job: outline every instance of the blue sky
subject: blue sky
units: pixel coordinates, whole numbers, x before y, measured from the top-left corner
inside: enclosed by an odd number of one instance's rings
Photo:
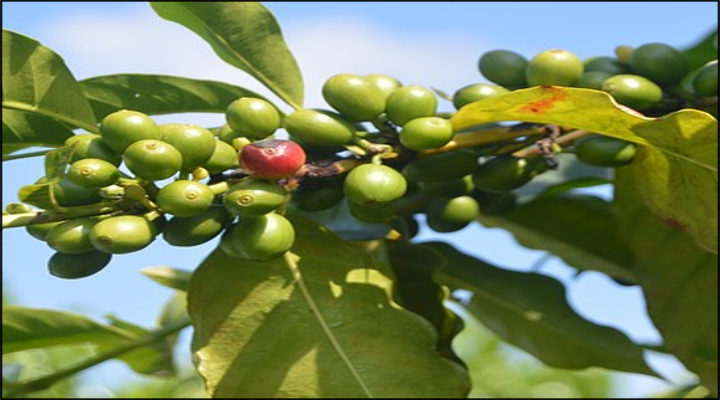
[[[405,83],[438,87],[450,93],[467,84],[484,81],[476,69],[477,58],[486,50],[509,48],[529,57],[549,48],[565,48],[584,58],[599,55],[611,55],[615,46],[660,42],[682,47],[694,42],[717,25],[717,2],[587,3],[484,3],[474,2],[303,3],[265,2],[276,17],[304,75],[307,106],[326,107],[319,93],[323,81],[335,73],[388,73]],[[220,61],[203,41],[182,27],[156,17],[147,3],[23,3],[3,2],[3,27],[31,36],[61,55],[78,80],[99,75],[128,72],[169,74],[224,81],[247,87],[276,99],[245,74]],[[98,318],[109,312],[134,322],[151,325],[170,292],[138,274],[138,268],[161,264],[192,270],[214,246],[215,242],[191,248],[170,247],[159,240],[141,252],[115,257],[109,267],[93,277],[75,281],[60,280],[47,274],[46,263],[52,252],[46,244],[29,238],[21,228],[3,231],[3,284],[20,304],[80,312]],[[573,271],[554,258],[541,270],[567,284],[569,302],[585,318],[620,329],[636,341],[653,342],[660,338],[645,314],[640,289],[620,287],[599,274],[590,272],[572,280]],[[518,247],[508,233],[475,225],[457,233],[440,235],[423,228],[418,240],[449,240],[462,250],[508,268],[526,270],[545,253]],[[43,174],[39,158],[5,163],[2,174],[3,204],[16,200],[17,189]],[[645,396],[663,387],[660,380],[627,374],[618,375],[632,382],[618,395]],[[159,122],[191,122],[214,127],[222,123],[222,115],[190,114],[155,118]],[[131,374],[121,363],[109,362],[91,376],[103,382],[115,382]],[[661,371],[682,377],[682,368],[666,357],[653,356],[649,361]],[[449,103],[441,104],[446,111],[452,109]],[[607,190],[595,193],[607,195]]]

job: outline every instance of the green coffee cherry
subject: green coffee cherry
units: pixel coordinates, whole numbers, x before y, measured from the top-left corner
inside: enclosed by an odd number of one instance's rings
[[[242,136],[233,130],[227,123],[222,126],[216,131],[215,136],[220,140],[228,144],[232,144],[232,140],[238,137]]]
[[[67,254],[81,254],[90,252],[95,250],[89,239],[89,234],[94,225],[98,222],[97,218],[81,218],[66,221],[52,228],[48,233],[47,238],[47,242],[50,247],[59,252]]]
[[[96,203],[102,200],[97,188],[86,188],[73,183],[67,176],[51,186],[56,202],[62,206],[78,206]]]
[[[121,155],[114,152],[105,142],[100,135],[92,134],[80,134],[72,136],[65,141],[65,146],[73,146],[73,153],[70,159],[70,162],[74,162],[86,158],[92,158],[104,160],[116,166],[120,165],[122,159]]]
[[[479,215],[480,209],[477,202],[471,196],[460,196],[450,199],[436,199],[431,201],[426,210],[427,221],[430,228],[438,232],[452,232],[464,228],[467,224],[475,219]]]
[[[148,139],[160,139],[160,131],[158,125],[146,114],[140,112],[128,110],[119,110],[108,115],[101,121],[100,131],[103,139],[106,144],[118,154],[123,154],[128,146],[138,141]]]
[[[455,150],[415,160],[408,164],[403,168],[402,173],[408,180],[415,182],[430,182],[445,181],[455,179],[459,179],[468,174],[472,173],[478,166],[477,161],[478,157],[475,151],[465,148]]]
[[[587,164],[604,167],[618,167],[631,163],[636,153],[636,146],[632,143],[610,137],[597,135],[587,138],[581,141],[575,145],[575,153],[579,160]]]
[[[370,74],[364,76],[365,80],[366,80],[378,88],[382,93],[383,99],[384,106],[388,96],[396,89],[403,85],[396,79],[390,76],[382,74]]]
[[[287,193],[285,189],[271,182],[260,179],[248,178],[238,183],[232,185],[224,196],[223,201],[224,206],[232,213],[245,217],[254,217],[269,213],[282,205],[285,201]]]
[[[57,222],[50,222],[41,224],[37,224],[27,225],[25,228],[28,233],[32,236],[39,240],[43,241],[47,241],[48,234],[54,227],[62,223],[62,220]]]
[[[329,78],[324,84],[322,88],[322,95],[326,102],[336,110],[353,121],[371,121],[378,117],[385,109],[385,96],[382,90],[372,83],[360,76],[352,74],[338,74]]]
[[[603,82],[612,76],[611,74],[605,72],[599,71],[593,71],[591,72],[584,72],[581,76],[576,85],[576,87],[593,89],[597,90],[601,90]]]
[[[620,45],[620,46],[615,47],[614,52],[618,60],[619,61],[624,64],[628,64],[633,51],[633,47],[625,45]]]
[[[113,255],[97,251],[92,251],[84,254],[67,254],[59,252],[55,253],[48,261],[48,270],[50,274],[56,277],[67,279],[77,279],[90,276],[98,272],[108,265]]]
[[[167,223],[163,231],[163,239],[168,243],[174,246],[180,246],[185,247],[198,245],[206,242],[214,238],[231,223],[233,217],[223,206],[212,206],[202,214],[192,217],[173,217]]]
[[[615,75],[627,73],[629,72],[628,68],[616,58],[604,56],[598,56],[585,60],[584,65],[584,72],[604,72],[610,75]]]
[[[619,103],[637,110],[643,110],[651,107],[662,100],[662,89],[657,85],[651,81],[641,76],[627,74],[625,75],[616,75],[609,78],[603,82],[602,89],[612,95]]]
[[[507,50],[493,50],[483,54],[480,58],[478,64],[479,69],[483,76],[489,80],[499,85],[503,86],[516,88],[526,86],[525,72],[528,62],[526,58],[515,52]]]
[[[258,217],[250,218],[243,218],[237,226],[232,227],[226,241],[232,255],[236,255],[249,260],[266,261],[279,257],[291,248],[295,239],[295,233],[292,224],[280,214],[270,213]]]
[[[417,151],[433,149],[441,147],[446,144],[453,138],[454,134],[453,127],[449,120],[437,117],[421,117],[409,121],[403,126],[399,135],[399,141],[404,147]]]
[[[697,94],[704,96],[718,96],[718,63],[716,59],[714,61],[707,63],[698,73],[693,81],[693,87]]]
[[[211,173],[220,173],[226,170],[239,167],[239,162],[237,150],[231,145],[219,140],[216,140],[214,150],[210,158],[203,166],[205,168]]]
[[[506,155],[494,157],[479,166],[477,170],[473,173],[473,181],[476,187],[484,190],[495,191],[508,191],[519,187],[530,181],[535,174],[534,167],[527,159]]]
[[[171,145],[180,152],[182,159],[182,165],[181,169],[184,171],[191,171],[195,168],[207,162],[215,149],[215,142],[216,140],[210,131],[202,127],[191,124],[184,124],[173,123],[160,125],[161,140]]]
[[[516,197],[514,193],[506,191],[504,192],[500,192],[480,190],[473,191],[473,197],[478,203],[482,211],[483,215],[502,215],[507,213],[516,207]]]
[[[232,102],[227,108],[225,113],[227,122],[230,128],[239,136],[243,136],[258,140],[264,139],[274,133],[281,126],[281,118],[277,109],[270,103],[262,99],[249,97],[242,97]]]
[[[395,211],[392,205],[388,205],[377,207],[371,207],[355,203],[351,201],[348,201],[348,208],[351,215],[360,221],[368,223],[386,223],[390,221],[394,215]]]
[[[331,112],[309,109],[299,109],[287,116],[284,120],[285,128],[290,135],[291,139],[303,145],[326,147],[339,146],[349,142],[353,137],[355,130],[354,125],[344,119],[340,115]]]
[[[411,86],[404,86],[396,89],[387,97],[386,112],[387,116],[391,121],[397,125],[404,125],[411,120],[418,118],[434,116],[437,108],[437,99],[433,92],[421,86],[415,85]]]
[[[160,180],[168,178],[172,176],[180,170],[182,165],[182,156],[180,152],[171,145],[165,142],[158,140],[141,140],[129,145],[124,154],[124,159],[127,166],[136,176],[148,180]]]
[[[404,177],[394,169],[388,166],[372,164],[363,164],[352,169],[346,177],[344,184],[344,193],[350,201],[366,206],[383,206],[391,203],[400,198],[405,194],[407,187],[407,183]]]
[[[430,182],[419,182],[418,187],[420,191],[434,197],[451,198],[470,194],[474,189],[474,184],[472,180],[472,175],[467,175],[462,178],[444,181]]]
[[[293,192],[291,200],[294,206],[301,210],[310,212],[323,210],[331,207],[339,202],[343,197],[343,192],[342,188],[334,186],[312,187],[302,186]]]
[[[156,202],[159,207],[166,212],[172,215],[180,217],[191,217],[201,214],[207,210],[213,202],[214,194],[208,186],[200,182],[188,180],[177,180],[162,188],[157,194],[156,198]]]
[[[456,109],[458,109],[467,104],[487,98],[495,97],[509,92],[510,91],[501,86],[480,83],[476,84],[468,85],[456,91],[453,97],[453,104]]]
[[[661,85],[669,85],[680,81],[689,71],[687,61],[683,53],[668,45],[660,43],[650,43],[641,46],[633,50],[629,60],[629,66],[634,73],[649,79],[654,82]]]
[[[528,64],[526,71],[526,79],[529,86],[547,85],[568,86],[574,85],[579,79],[583,72],[584,67],[582,61],[574,54],[566,50],[554,49],[544,51],[533,58]]]
[[[98,222],[92,227],[89,237],[90,241],[95,248],[106,253],[119,254],[129,253],[143,249],[151,243],[155,238],[157,232],[157,228],[153,223],[143,216],[129,215],[123,215],[104,219]]]
[[[67,174],[67,178],[74,183],[80,186],[88,188],[98,188],[110,185],[116,182],[120,176],[118,169],[112,164],[104,160],[91,158],[86,158],[72,163]]]

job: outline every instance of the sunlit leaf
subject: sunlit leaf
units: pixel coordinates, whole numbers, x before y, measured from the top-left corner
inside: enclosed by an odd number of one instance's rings
[[[293,107],[303,107],[303,81],[296,61],[290,52],[283,38],[280,27],[271,12],[262,4],[255,2],[151,2],[152,8],[163,18],[180,24],[193,31],[209,43],[217,55],[224,61],[248,73]]]
[[[220,250],[214,251],[194,273],[188,294],[189,312],[195,331],[192,347],[198,371],[204,378],[211,396],[219,397],[465,397],[469,389],[466,373],[459,365],[441,357],[434,349],[436,332],[424,318],[400,308],[391,301],[391,272],[385,264],[375,262],[365,251],[349,245],[324,229],[302,219],[292,218],[298,236],[292,252],[282,258],[267,262],[255,262],[229,257]]]
[[[648,118],[624,106],[618,106],[609,94],[595,90],[552,86],[544,86],[515,91],[508,94],[475,102],[465,106],[455,114],[451,120],[456,130],[483,123],[507,120],[554,124],[586,130],[639,144],[638,153],[632,165],[641,194],[640,198],[654,214],[691,233],[696,242],[706,249],[717,253],[717,194],[718,190],[717,151],[718,124],[716,119],[709,114],[701,111],[688,109],[677,111],[660,118]]]

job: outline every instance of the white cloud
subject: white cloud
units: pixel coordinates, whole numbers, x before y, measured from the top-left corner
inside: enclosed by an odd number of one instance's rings
[[[396,77],[406,84],[417,84],[436,87],[451,92],[466,84],[482,81],[475,65],[482,44],[447,32],[434,32],[430,30],[422,35],[404,35],[382,29],[370,22],[329,15],[317,20],[281,21],[283,33],[301,68],[305,84],[306,107],[326,107],[319,90],[326,79],[336,73],[385,73]],[[99,75],[129,72],[167,74],[229,82],[260,92],[280,104],[281,102],[247,74],[221,61],[201,38],[180,25],[163,20],[148,8],[133,11],[125,15],[94,13],[81,13],[70,15],[47,27],[46,44],[62,55],[78,79]]]

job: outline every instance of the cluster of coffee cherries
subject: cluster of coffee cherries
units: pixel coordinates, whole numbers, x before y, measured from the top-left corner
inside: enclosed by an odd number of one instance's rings
[[[225,126],[211,130],[192,124],[171,123],[159,125],[149,116],[139,111],[119,110],[102,119],[98,134],[79,134],[68,139],[64,145],[72,151],[60,181],[37,180],[36,185],[46,184],[54,211],[80,210],[100,206],[111,208],[68,220],[27,225],[27,231],[57,251],[48,261],[51,274],[65,278],[80,278],[96,273],[107,265],[113,255],[140,251],[160,236],[172,246],[195,246],[221,235],[219,248],[233,258],[267,261],[281,256],[293,246],[296,231],[284,215],[288,207],[307,212],[323,211],[345,201],[351,216],[362,222],[387,224],[409,239],[417,232],[416,214],[423,213],[430,228],[438,232],[454,232],[475,220],[482,209],[485,214],[503,213],[514,207],[513,191],[550,167],[540,155],[521,157],[480,147],[443,148],[462,132],[455,132],[446,112],[439,114],[437,93],[421,85],[404,85],[389,75],[338,74],[326,80],[321,93],[332,109],[297,108],[286,116],[262,98],[242,97],[227,105]],[[647,44],[634,49],[619,47],[616,57],[596,57],[583,62],[566,50],[546,50],[529,61],[509,50],[494,50],[481,55],[479,70],[491,83],[470,84],[456,91],[451,99],[457,110],[471,102],[502,95],[514,89],[538,85],[578,86],[604,90],[615,96],[618,102],[639,110],[650,110],[667,100],[689,74],[682,53],[664,44]],[[603,136],[593,136],[578,143],[571,149],[583,163],[616,168],[633,161],[635,145]],[[717,62],[692,72],[693,96],[717,96]],[[38,211],[16,202],[6,209],[7,214]],[[290,140],[272,138],[279,128],[285,128]],[[122,163],[129,174],[120,169]]]
[[[501,49],[486,52],[479,58],[478,67],[482,75],[496,85],[482,83],[467,86],[457,91],[454,96],[454,104],[457,109],[468,103],[521,88],[544,85],[551,85],[586,88],[605,91],[611,95],[618,103],[652,116],[658,116],[685,107],[701,106],[705,103],[717,105],[718,85],[718,60],[711,61],[692,72],[685,54],[670,45],[659,43],[647,43],[634,49],[629,46],[618,46],[615,50],[615,56],[598,56],[582,61],[572,52],[561,49],[551,49],[541,52],[529,60],[514,51]],[[575,146],[574,152],[580,160],[588,164],[606,167],[616,167],[631,163],[636,150],[632,144],[608,137],[597,135],[583,140]],[[717,35],[713,44],[717,50]],[[711,107],[705,111],[713,112]]]
[[[479,70],[487,79],[505,88],[515,89],[543,85],[572,86],[607,91],[621,104],[642,112],[664,111],[669,107],[677,107],[697,98],[718,96],[717,78],[718,74],[717,59],[694,71],[690,71],[686,54],[669,45],[661,43],[648,43],[634,49],[628,46],[617,46],[615,57],[605,56],[592,57],[583,61],[570,51],[559,49],[545,50],[529,60],[517,53],[509,50],[495,50],[484,53],[478,61]],[[460,90],[472,92],[480,90],[471,86]]]

